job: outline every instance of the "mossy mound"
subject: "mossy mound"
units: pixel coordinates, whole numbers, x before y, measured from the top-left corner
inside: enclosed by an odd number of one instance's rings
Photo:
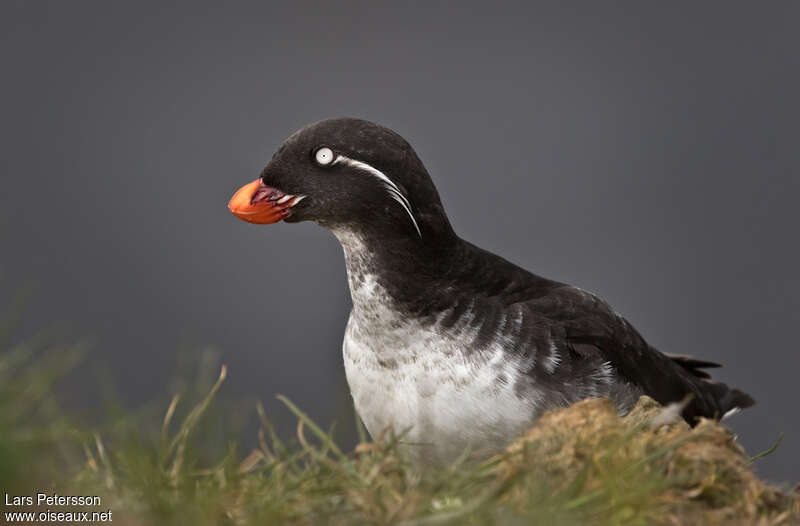
[[[580,402],[570,407],[546,413],[527,433],[509,448],[511,455],[501,464],[511,477],[530,470],[540,470],[538,476],[565,486],[579,482],[587,498],[602,503],[597,507],[598,519],[624,524],[624,518],[640,517],[652,524],[800,524],[800,498],[796,495],[788,495],[759,479],[753,472],[751,459],[725,426],[713,420],[703,419],[693,429],[678,417],[676,407],[664,408],[649,397],[642,397],[630,415],[621,418],[608,400],[592,399]],[[526,497],[523,491],[511,490],[509,501],[523,501]]]

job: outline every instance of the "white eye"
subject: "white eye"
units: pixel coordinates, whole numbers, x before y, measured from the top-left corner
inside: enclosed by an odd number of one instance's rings
[[[334,159],[334,155],[331,149],[327,147],[323,147],[318,149],[315,153],[315,160],[319,165],[323,166],[331,164]]]

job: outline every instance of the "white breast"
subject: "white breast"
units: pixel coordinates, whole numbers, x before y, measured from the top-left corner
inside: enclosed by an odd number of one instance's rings
[[[404,442],[415,444],[412,452],[425,461],[444,462],[454,459],[469,447],[475,452],[488,453],[502,448],[529,425],[535,416],[535,393],[528,392],[523,400],[515,392],[512,379],[519,374],[519,365],[497,346],[484,351],[466,349],[468,342],[459,337],[461,331],[442,332],[437,323],[426,327],[414,320],[402,319],[392,308],[372,276],[365,275],[354,293],[354,304],[344,337],[343,352],[346,375],[357,410],[374,439],[390,427],[397,433],[407,432]]]

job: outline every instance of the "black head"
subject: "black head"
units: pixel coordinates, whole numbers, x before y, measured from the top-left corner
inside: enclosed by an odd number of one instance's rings
[[[302,128],[284,142],[262,172],[259,179],[242,188],[229,203],[232,213],[245,220],[253,223],[292,222],[312,220],[327,228],[360,231],[425,240],[432,240],[453,234],[437,192],[425,168],[408,142],[391,130],[367,121],[349,118],[336,118],[322,121]]]

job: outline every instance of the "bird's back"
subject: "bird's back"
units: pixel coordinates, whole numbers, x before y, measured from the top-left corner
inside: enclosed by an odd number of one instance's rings
[[[690,398],[682,414],[693,425],[697,417],[720,418],[732,409],[750,407],[754,402],[750,396],[711,379],[703,369],[719,365],[682,356],[665,355],[649,345],[634,327],[603,300],[584,290],[537,276],[487,251],[469,244],[468,257],[477,260],[471,267],[494,269],[491,278],[480,293],[489,302],[496,297],[503,306],[500,315],[523,311],[523,326],[518,330],[507,326],[502,330],[508,337],[510,351],[529,356],[529,383],[537,385],[552,384],[554,392],[565,391],[565,386],[583,382],[584,388],[577,396],[595,391],[602,392],[614,399],[623,410],[631,406],[638,394],[645,394],[664,404]],[[564,396],[571,401],[575,396]],[[471,278],[473,283],[482,281]]]

